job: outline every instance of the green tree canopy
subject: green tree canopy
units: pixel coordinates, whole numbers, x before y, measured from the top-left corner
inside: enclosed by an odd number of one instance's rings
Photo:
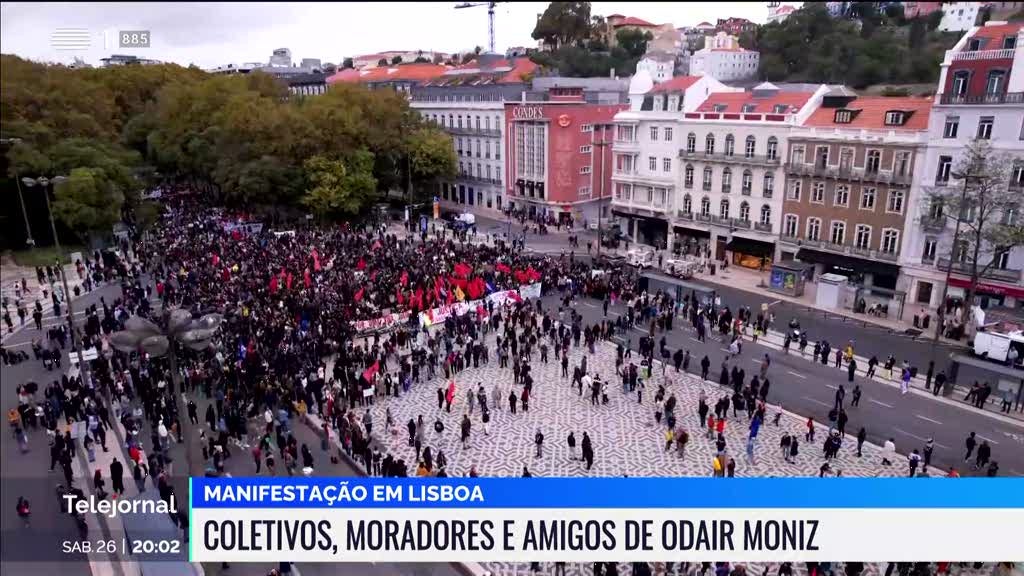
[[[108,233],[114,224],[119,221],[124,200],[124,191],[103,170],[96,168],[74,168],[65,182],[55,186],[55,197],[52,207],[54,217],[65,224],[83,239],[90,233]]]
[[[590,38],[592,30],[591,9],[591,2],[551,2],[545,11],[538,20],[532,33],[532,37],[536,40],[541,40],[550,45],[560,47],[564,46],[577,45]]]
[[[372,203],[376,198],[376,181],[372,174],[374,162],[372,154],[365,150],[358,150],[346,161],[328,158],[324,156],[315,156],[307,160],[304,165],[308,175],[309,186],[302,203],[321,219],[330,219],[355,214]]]

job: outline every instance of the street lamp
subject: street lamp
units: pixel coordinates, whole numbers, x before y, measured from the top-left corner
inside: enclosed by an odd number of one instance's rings
[[[35,242],[32,236],[31,229],[28,217],[25,203],[21,187],[21,181],[18,175],[16,164],[12,162],[15,174],[15,179],[20,205],[24,220],[27,235],[26,244],[30,247],[34,246]],[[5,139],[0,139],[0,143],[13,146],[21,143],[23,141],[19,138],[7,138]]]
[[[186,435],[184,429],[186,425],[191,427],[191,420],[186,416],[183,395],[183,387],[179,377],[175,343],[180,343],[196,351],[208,349],[211,345],[211,339],[222,322],[223,318],[219,313],[208,313],[194,320],[190,311],[180,308],[170,308],[165,313],[166,329],[162,328],[150,320],[139,316],[133,316],[126,321],[124,330],[113,333],[110,340],[112,346],[122,352],[129,353],[142,351],[153,357],[167,357],[171,373],[172,389],[178,409],[179,420],[182,426],[181,435],[186,438],[186,461],[190,475],[193,474],[193,439],[191,434]]]
[[[79,344],[74,325],[74,318],[73,301],[66,277],[64,266],[61,260],[62,251],[59,241],[49,197],[48,187],[54,188],[58,185],[67,182],[67,176],[55,176],[51,178],[41,176],[35,179],[27,177],[22,178],[21,182],[31,189],[37,185],[41,188],[44,196],[56,250],[56,263],[60,273],[66,302],[68,323],[72,338],[72,342],[77,354],[79,369],[83,384],[87,387],[91,387],[89,373],[86,369],[82,348]]]

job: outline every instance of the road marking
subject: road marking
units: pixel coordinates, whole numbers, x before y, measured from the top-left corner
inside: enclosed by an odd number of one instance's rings
[[[788,371],[788,373],[794,376],[798,377],[802,379],[806,379],[806,376],[796,372],[790,371]]]
[[[593,308],[598,308],[598,306],[594,304],[592,304],[588,302],[583,302],[583,305],[586,306]]]
[[[768,308],[769,307],[773,306],[782,302],[781,300],[777,300],[767,304]]]
[[[761,361],[755,358],[750,358],[751,362],[760,364],[761,362]]]
[[[978,434],[977,437],[982,440],[984,440],[992,444],[997,445],[1000,443],[990,438]]]
[[[907,436],[914,438],[923,442],[927,441],[927,439],[917,435],[913,434],[902,429],[897,427],[892,428],[898,432]]]
[[[803,397],[804,399],[815,403],[828,408],[831,408],[835,405],[828,403],[824,402],[810,397],[804,396]]]
[[[727,348],[720,348],[720,350],[728,353],[729,352],[731,351]]]
[[[889,408],[893,408],[893,406],[889,404],[876,400],[872,398],[867,399],[876,404]]]
[[[944,424],[936,420],[920,415],[915,414],[916,417],[922,420],[924,420],[940,426]]]
[[[834,390],[838,390],[838,387],[834,385],[828,384],[826,384],[826,387]]]
[[[690,337],[689,339],[694,342],[700,342],[700,340],[696,338]]]

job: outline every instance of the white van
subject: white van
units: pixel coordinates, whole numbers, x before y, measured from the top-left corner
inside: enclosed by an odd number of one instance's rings
[[[627,262],[631,265],[641,269],[651,267],[656,260],[654,252],[643,250],[635,250],[628,251],[627,258]]]
[[[1024,358],[1024,332],[1018,330],[1005,334],[996,332],[980,331],[975,334],[973,345],[974,354],[994,361],[1006,363],[1009,357],[1014,359],[1014,363],[1019,365]]]

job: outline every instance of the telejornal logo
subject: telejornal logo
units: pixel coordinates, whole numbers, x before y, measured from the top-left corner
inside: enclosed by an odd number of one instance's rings
[[[54,49],[62,51],[76,51],[89,49],[91,45],[91,35],[88,29],[84,28],[65,27],[61,28],[57,28],[50,34],[50,44]]]

